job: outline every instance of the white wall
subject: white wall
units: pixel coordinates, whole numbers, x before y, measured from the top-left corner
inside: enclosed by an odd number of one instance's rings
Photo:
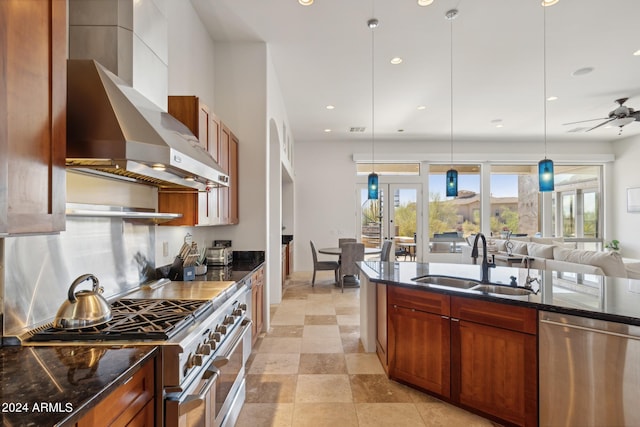
[[[612,207],[612,229],[610,235],[605,237],[609,240],[614,239],[620,240],[622,256],[632,258],[640,259],[640,213],[628,213],[626,209],[627,197],[627,187],[640,187],[640,173],[638,169],[640,162],[640,135],[616,141],[612,144],[617,158],[612,169],[612,191],[613,195],[611,199]]]

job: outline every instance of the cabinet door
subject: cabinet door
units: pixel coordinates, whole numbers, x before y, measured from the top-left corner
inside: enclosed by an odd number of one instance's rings
[[[221,127],[218,151],[218,163],[225,173],[229,174],[229,161],[231,138],[231,131],[223,123]],[[229,187],[222,187],[218,189],[219,201],[220,223],[223,224],[228,224],[230,216],[230,191]]]
[[[395,305],[389,307],[390,323],[388,342],[389,374],[391,378],[402,380],[445,397],[450,397],[450,331],[449,318],[438,314],[429,313]]]
[[[452,371],[454,375],[452,379],[452,400],[518,425],[537,425],[537,379],[536,336],[462,320],[452,322]]]
[[[380,361],[382,364],[385,371],[388,375],[388,325],[387,312],[388,314],[387,305],[387,286],[383,284],[375,284],[376,290],[376,352]]]
[[[0,93],[0,233],[46,233],[65,230],[66,173],[65,168],[66,144],[66,81],[67,37],[66,0],[38,1],[2,0],[0,7]]]

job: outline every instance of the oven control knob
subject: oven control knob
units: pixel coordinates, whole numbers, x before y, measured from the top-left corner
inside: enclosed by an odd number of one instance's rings
[[[187,368],[190,368],[196,366],[201,366],[203,361],[202,356],[198,354],[191,354],[188,359],[187,364]]]
[[[247,305],[243,303],[244,304],[240,304],[239,307],[240,310],[245,311],[247,310]]]
[[[212,347],[208,344],[201,344],[196,351],[197,354],[204,355],[209,355],[211,352]]]
[[[229,325],[234,323],[234,317],[230,316],[228,316],[224,319],[223,323],[226,325]]]
[[[222,325],[216,328],[216,332],[217,332],[223,335],[227,333],[227,329],[226,326]]]
[[[219,342],[221,341],[221,333],[217,331],[219,327],[217,329],[216,327],[216,332],[214,332],[209,335],[209,343],[215,344],[216,341]]]
[[[238,308],[233,311],[233,316],[235,316],[239,317],[243,315],[243,311],[242,308]]]

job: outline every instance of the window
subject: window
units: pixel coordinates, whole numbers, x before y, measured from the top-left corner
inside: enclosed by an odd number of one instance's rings
[[[453,232],[462,238],[480,231],[480,165],[453,165],[453,168],[457,170],[459,175],[458,182],[458,198],[445,198],[445,181],[446,171],[450,169],[451,165],[431,165],[429,177],[429,237],[433,238],[446,233],[450,236]]]
[[[492,215],[490,227],[491,233],[495,236],[508,233],[533,236],[540,230],[539,199],[537,169],[535,165],[492,165],[490,174],[491,208]]]

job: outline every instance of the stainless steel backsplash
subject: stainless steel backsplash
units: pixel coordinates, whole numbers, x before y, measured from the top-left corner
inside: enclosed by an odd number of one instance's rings
[[[2,304],[3,337],[17,335],[25,330],[53,320],[59,307],[67,297],[68,289],[75,278],[86,273],[94,274],[104,288],[104,296],[108,299],[137,287],[148,279],[155,278],[155,236],[153,225],[139,224],[119,218],[67,217],[66,231],[53,235],[22,236],[4,238],[4,248],[0,248],[0,256],[4,251],[4,262],[0,262],[0,300]],[[87,289],[91,282],[87,283],[77,289]]]

